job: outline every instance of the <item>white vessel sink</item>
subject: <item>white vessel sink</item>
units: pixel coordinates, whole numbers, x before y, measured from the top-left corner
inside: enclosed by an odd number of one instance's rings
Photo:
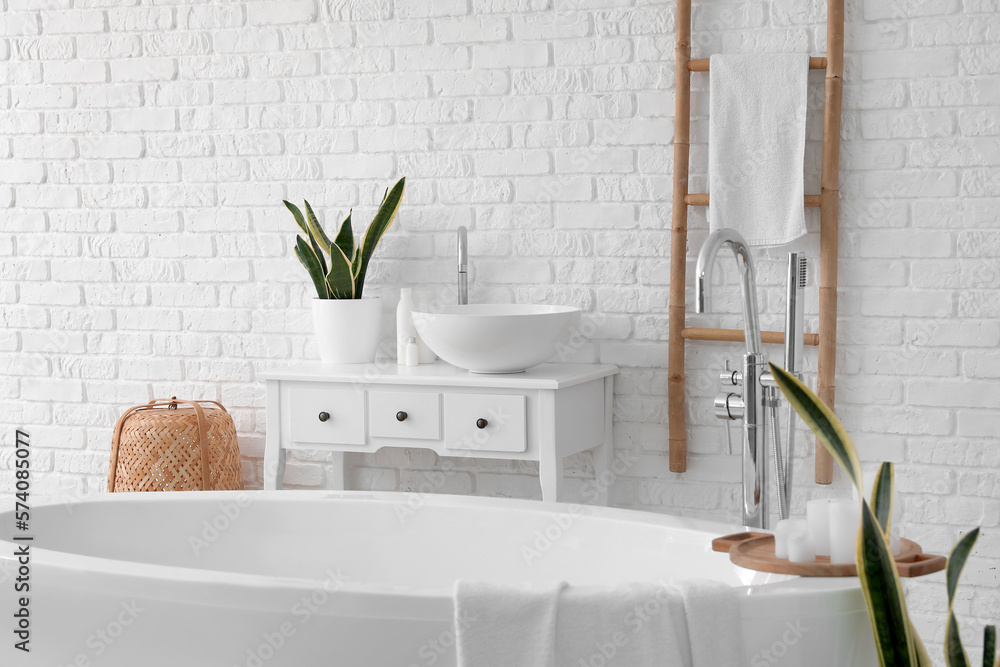
[[[443,360],[455,366],[477,373],[515,373],[551,360],[558,352],[557,346],[567,341],[580,316],[580,308],[560,306],[502,304],[447,305],[435,313],[414,311],[414,322],[424,342]]]

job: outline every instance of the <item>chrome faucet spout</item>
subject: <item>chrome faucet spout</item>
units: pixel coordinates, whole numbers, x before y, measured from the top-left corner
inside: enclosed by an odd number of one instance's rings
[[[458,229],[457,273],[458,271],[458,304],[463,305],[468,304],[468,251],[467,228],[461,225]]]
[[[707,238],[698,255],[696,270],[696,312],[701,313],[709,312],[711,305],[711,282],[716,257],[723,246],[728,246],[733,252],[739,266],[741,277],[745,341],[748,354],[758,354],[761,350],[761,340],[756,291],[755,268],[748,244],[739,233],[731,229],[719,229]]]

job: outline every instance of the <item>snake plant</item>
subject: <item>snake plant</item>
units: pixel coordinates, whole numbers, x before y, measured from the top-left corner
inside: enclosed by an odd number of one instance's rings
[[[405,178],[401,178],[391,189],[387,189],[377,212],[367,228],[361,243],[356,245],[351,220],[351,213],[344,219],[334,240],[330,239],[318,221],[308,201],[304,202],[305,214],[295,205],[285,199],[284,204],[292,214],[302,233],[296,237],[295,255],[309,273],[320,299],[362,299],[366,273],[374,250],[394,220],[399,208],[405,187]]]
[[[862,496],[862,507],[856,557],[857,570],[866,602],[881,667],[931,667],[932,663],[909,617],[906,602],[889,543],[889,534],[894,478],[892,463],[882,463],[873,489],[871,505],[864,497],[861,465],[854,445],[843,426],[831,410],[799,380],[774,364],[770,365],[774,379],[790,403],[843,470]],[[950,667],[970,667],[971,663],[963,647],[953,607],[954,596],[961,572],[978,538],[979,532],[977,528],[961,538],[949,556],[946,574],[949,609],[944,648],[946,664]],[[1000,658],[996,657],[996,626],[986,626],[982,667],[1000,667]]]

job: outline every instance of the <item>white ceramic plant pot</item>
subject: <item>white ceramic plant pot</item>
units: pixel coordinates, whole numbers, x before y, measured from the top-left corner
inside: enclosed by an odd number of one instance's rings
[[[382,318],[382,297],[377,297],[358,299],[324,299],[314,298],[312,302],[314,329],[321,361],[338,364],[369,363],[374,361],[380,337]]]

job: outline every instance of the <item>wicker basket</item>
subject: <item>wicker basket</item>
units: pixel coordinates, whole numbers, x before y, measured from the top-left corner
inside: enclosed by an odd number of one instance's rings
[[[231,417],[222,405],[213,401],[186,401],[174,399],[156,399],[144,405],[135,406],[126,411],[118,421],[114,432],[108,479],[108,491],[243,490],[243,480],[236,431]],[[199,403],[211,403],[219,408],[203,408]]]

